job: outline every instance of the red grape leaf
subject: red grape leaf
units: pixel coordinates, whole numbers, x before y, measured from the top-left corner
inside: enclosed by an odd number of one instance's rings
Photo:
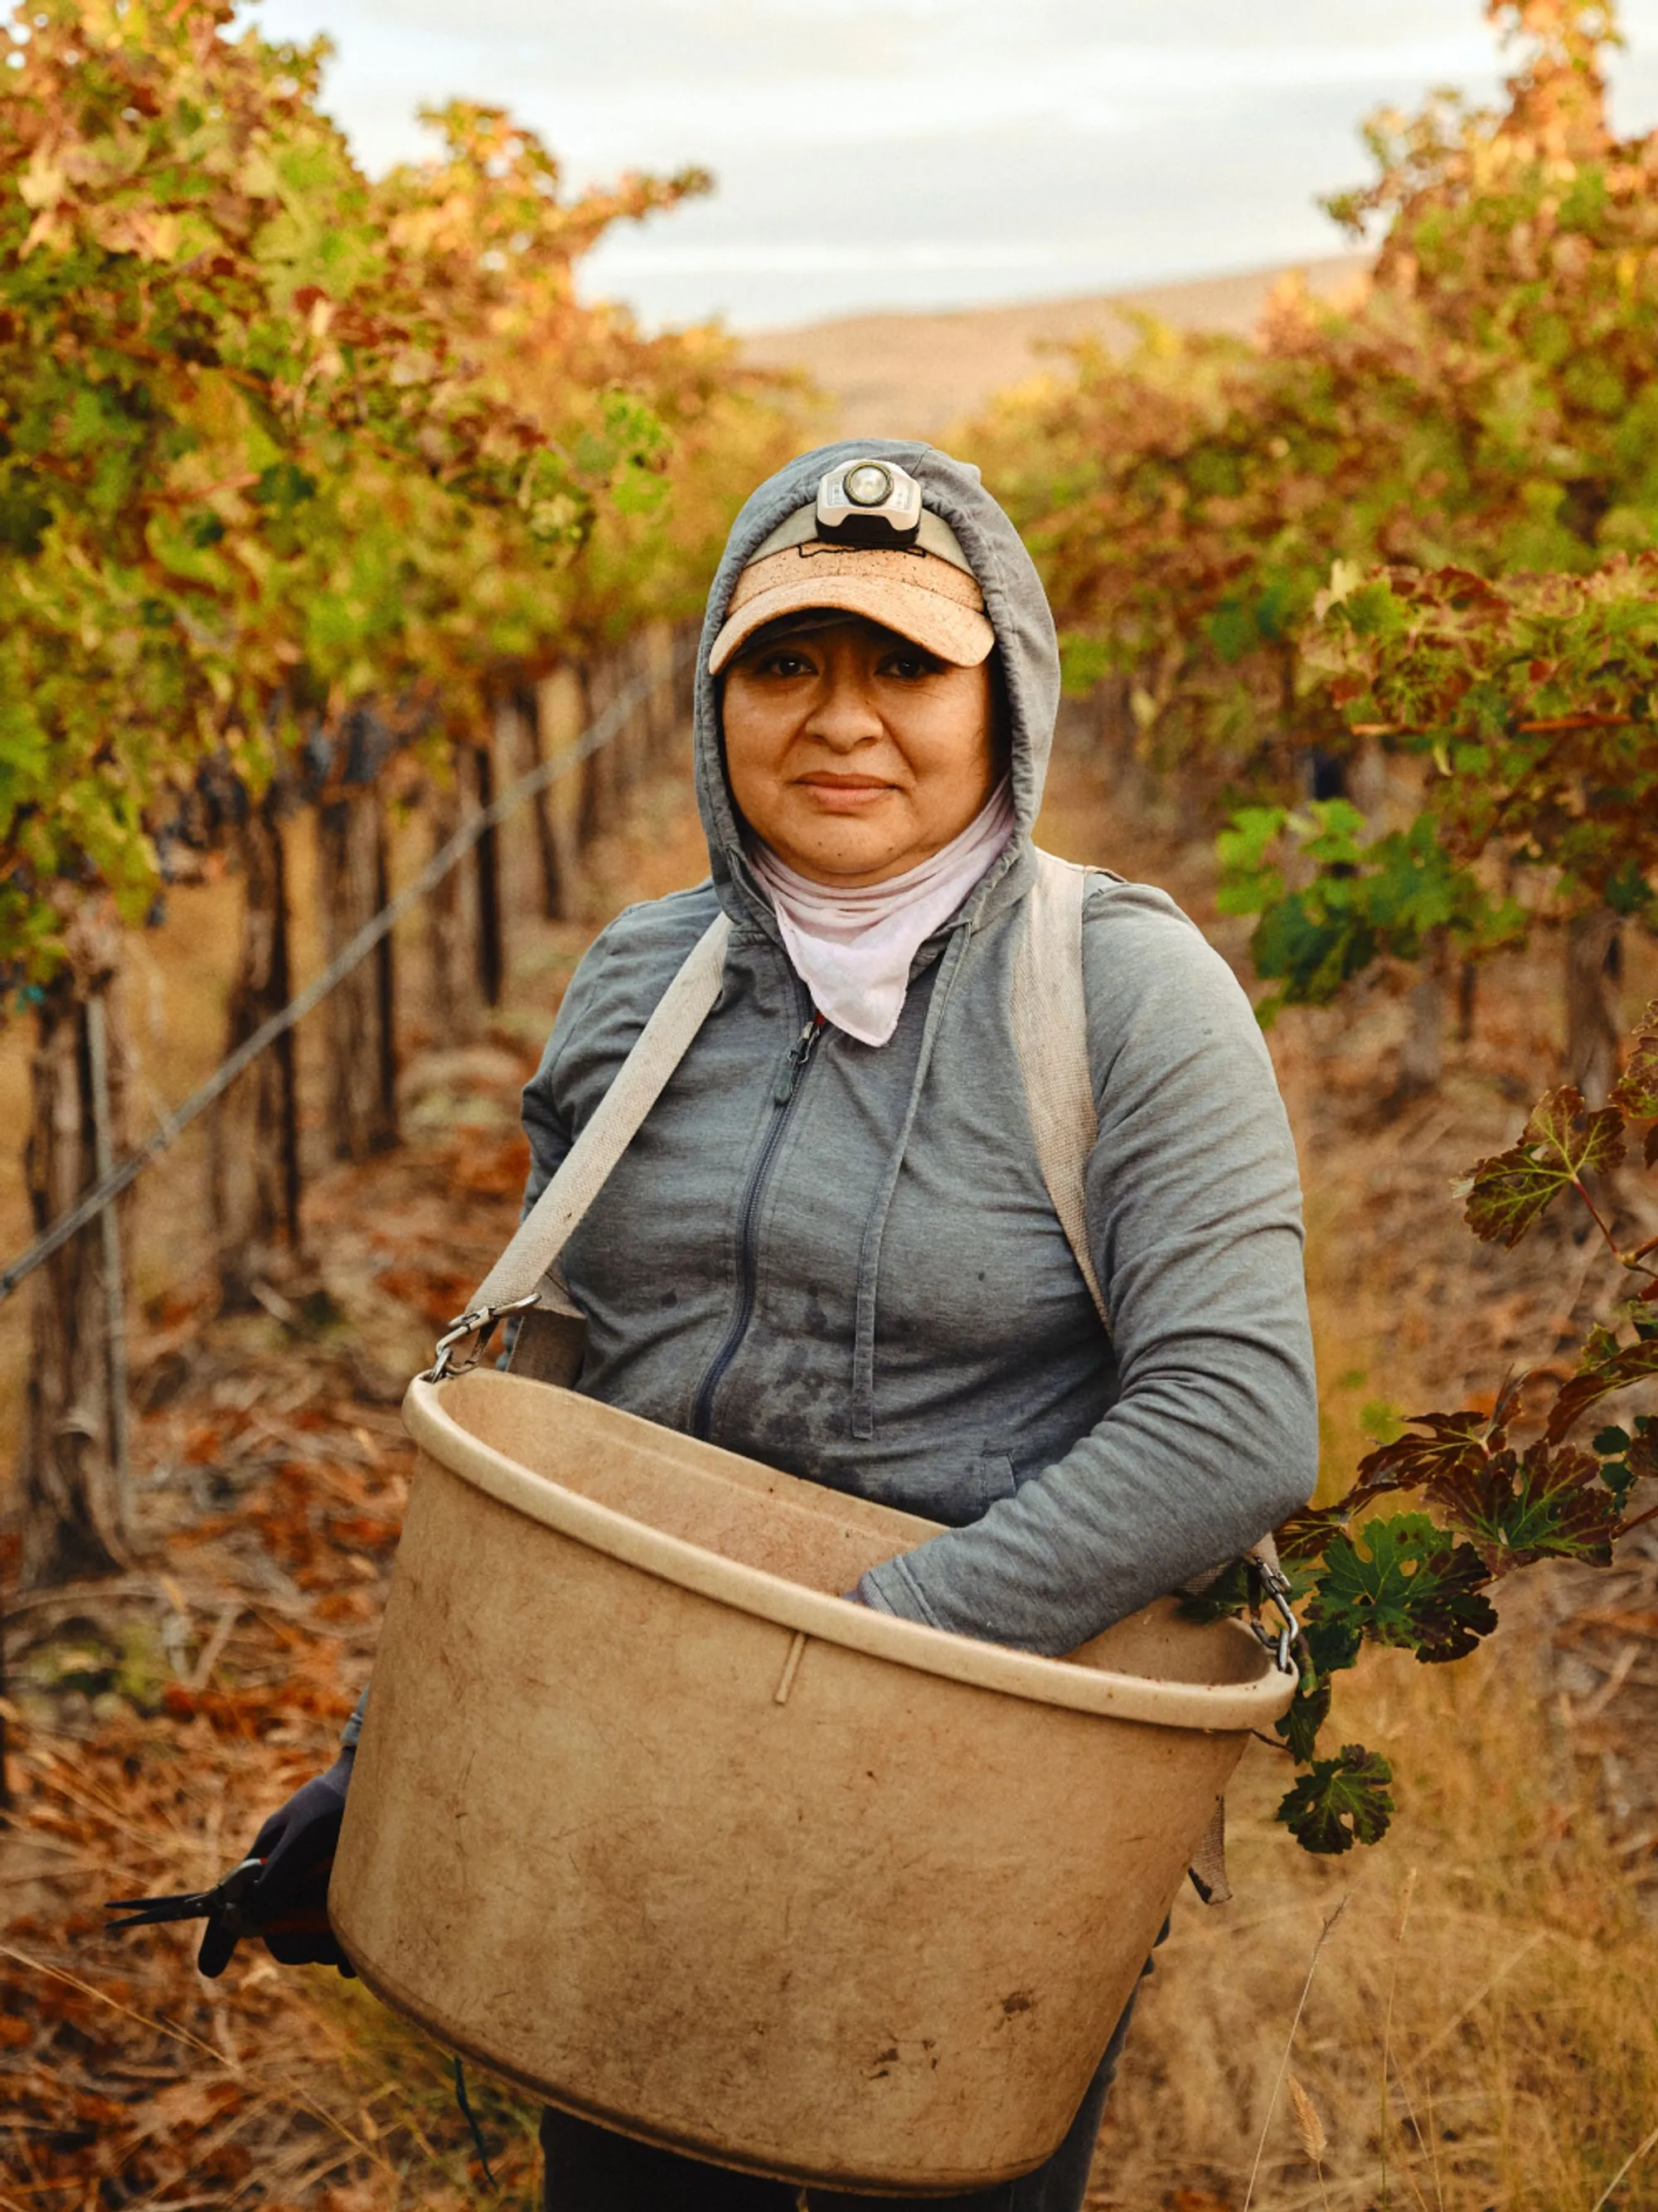
[[[1587,1173],[1606,1170],[1623,1158],[1623,1116],[1612,1106],[1588,1114],[1581,1093],[1569,1085],[1547,1092],[1533,1109],[1518,1143],[1505,1152],[1478,1161],[1466,1183],[1465,1220],[1480,1241],[1515,1247],[1554,1198]]]
[[[1554,1447],[1540,1437],[1521,1456],[1509,1449],[1497,1453],[1478,1475],[1431,1486],[1428,1495],[1472,1540],[1490,1575],[1497,1576],[1546,1557],[1562,1557],[1609,1565],[1620,1515],[1619,1500],[1602,1479],[1599,1457],[1579,1449]]]
[[[1632,1119],[1658,1119],[1658,999],[1649,1003],[1637,1027],[1631,1054],[1621,1077],[1610,1093],[1609,1103]],[[1648,1165],[1652,1164],[1651,1149],[1653,1139],[1649,1132],[1648,1141]]]
[[[1427,1484],[1477,1472],[1485,1466],[1493,1445],[1500,1449],[1505,1431],[1496,1425],[1498,1416],[1470,1410],[1451,1414],[1432,1413],[1406,1417],[1411,1425],[1427,1434],[1405,1435],[1370,1452],[1359,1463],[1353,1501],[1393,1491],[1415,1489]]]
[[[1505,1387],[1494,1413],[1426,1414],[1411,1417],[1418,1431],[1366,1455],[1350,1504],[1389,1491],[1416,1489],[1450,1528],[1473,1540],[1488,1577],[1546,1555],[1607,1560],[1619,1517],[1618,1498],[1602,1478],[1598,1457],[1558,1448],[1565,1431],[1595,1399],[1646,1373],[1658,1374],[1658,1340],[1624,1350],[1608,1330],[1596,1328],[1585,1347],[1584,1370],[1558,1393],[1555,1422],[1522,1458],[1507,1446],[1506,1418],[1515,1402],[1519,1382]]]
[[[1649,1338],[1624,1347],[1603,1328],[1590,1332],[1578,1373],[1561,1387],[1544,1433],[1550,1443],[1558,1443],[1589,1407],[1602,1398],[1633,1383],[1658,1375],[1658,1337]]]
[[[1316,1559],[1323,1553],[1332,1535],[1344,1527],[1351,1509],[1346,1500],[1327,1508],[1307,1508],[1291,1516],[1272,1533],[1281,1564],[1296,1565]]]

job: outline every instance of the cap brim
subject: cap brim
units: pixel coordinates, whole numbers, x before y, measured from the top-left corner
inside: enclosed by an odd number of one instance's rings
[[[805,573],[751,596],[731,616],[715,638],[709,657],[709,672],[718,676],[751,635],[780,617],[806,609],[829,608],[864,617],[911,640],[942,660],[961,666],[978,666],[987,656],[995,644],[995,633],[987,616],[933,592],[888,575],[828,574]]]

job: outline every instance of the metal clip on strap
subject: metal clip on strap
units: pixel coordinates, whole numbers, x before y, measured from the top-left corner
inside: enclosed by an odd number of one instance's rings
[[[1293,1609],[1291,1585],[1275,1561],[1253,1554],[1248,1561],[1252,1582],[1264,1595],[1280,1618],[1276,1634],[1262,1626],[1257,1619],[1250,1623],[1262,1646],[1273,1652],[1276,1667],[1284,1674],[1298,1673],[1290,1656],[1302,1640],[1302,1626]]]
[[[434,1364],[420,1378],[434,1383],[475,1366],[490,1333],[503,1317],[535,1307],[539,1298],[538,1288],[510,1301],[473,1307],[454,1319],[435,1345]],[[451,1357],[452,1347],[472,1334],[480,1340],[469,1358],[458,1362]]]

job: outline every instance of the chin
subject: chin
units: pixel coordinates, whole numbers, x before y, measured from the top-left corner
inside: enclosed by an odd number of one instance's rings
[[[793,826],[796,834],[788,841],[796,857],[794,865],[806,873],[818,868],[855,873],[886,866],[896,849],[902,849],[902,840],[894,836],[891,824],[839,815],[827,819],[820,815]]]
[[[799,872],[811,875],[859,876],[887,868],[894,864],[889,840],[872,839],[826,841],[800,847],[795,865]]]

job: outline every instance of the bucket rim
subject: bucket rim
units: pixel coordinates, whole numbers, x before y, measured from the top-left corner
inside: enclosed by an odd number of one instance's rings
[[[1256,1675],[1244,1681],[1195,1683],[1109,1671],[968,1638],[852,1603],[675,1536],[574,1492],[485,1443],[444,1409],[443,1389],[422,1376],[411,1381],[402,1406],[405,1427],[416,1444],[448,1472],[523,1516],[646,1573],[805,1638],[978,1689],[1103,1717],[1206,1733],[1242,1733],[1276,1721],[1287,1710],[1296,1686],[1241,1621],[1215,1623],[1240,1638],[1260,1663]],[[489,1380],[476,1370],[461,1381]]]

